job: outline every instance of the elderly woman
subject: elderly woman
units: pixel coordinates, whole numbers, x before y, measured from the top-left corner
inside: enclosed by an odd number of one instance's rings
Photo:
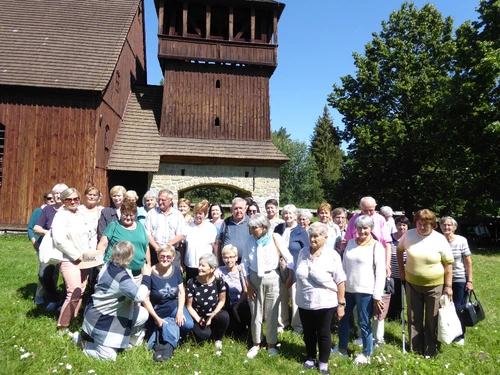
[[[183,216],[185,221],[185,224],[189,224],[194,221],[193,220],[193,216],[190,215],[191,207],[191,202],[189,199],[183,198],[178,199],[178,203],[177,207]]]
[[[184,336],[193,328],[193,321],[185,306],[185,291],[183,283],[182,275],[179,268],[172,264],[175,257],[175,247],[168,245],[164,245],[157,250],[158,263],[152,267],[149,298],[144,301],[143,304],[158,327],[162,327],[166,318],[171,318],[180,329],[181,335]],[[152,347],[156,337],[156,330],[153,330],[147,346]]]
[[[307,359],[303,366],[308,369],[315,367],[316,353],[316,345],[319,350],[319,372],[328,374],[328,363],[332,341],[330,329],[333,317],[336,311],[339,320],[344,316],[346,304],[345,299],[345,285],[346,275],[342,267],[342,262],[339,254],[331,248],[325,246],[328,234],[328,227],[321,223],[313,223],[309,229],[309,245],[300,250],[296,261],[297,291],[297,303],[303,328],[304,341],[306,346]]]
[[[360,215],[354,222],[358,237],[349,241],[343,255],[343,267],[347,276],[345,287],[346,308],[345,315],[339,322],[339,353],[346,356],[349,336],[349,320],[355,306],[357,307],[358,326],[360,327],[363,348],[362,353],[357,355],[355,359],[355,364],[366,364],[370,362],[370,357],[373,352],[373,336],[370,321],[374,311],[378,315],[385,308],[382,299],[385,282],[385,250],[381,243],[375,240],[371,234],[375,223],[369,215]]]
[[[189,224],[185,230],[186,238],[185,236],[186,249],[181,252],[181,262],[185,265],[186,277],[186,281],[198,275],[199,265],[199,260],[202,255],[214,253],[215,251],[217,232],[215,225],[205,219],[207,215],[209,207],[209,203],[207,200],[203,200],[195,205],[194,210],[194,221]]]
[[[218,350],[222,348],[222,339],[229,325],[229,314],[223,309],[226,301],[226,288],[224,280],[220,278],[216,278],[214,274],[218,266],[216,255],[210,254],[205,254],[200,257],[198,275],[187,282],[187,297],[186,306],[188,311],[195,322],[193,329],[196,339],[203,340],[211,339],[215,341],[215,346]]]
[[[307,232],[297,223],[297,209],[294,204],[284,205],[282,212],[282,216],[284,223],[280,224],[275,228],[274,232],[281,235],[293,258],[294,264],[296,264],[300,250],[309,244],[309,238]],[[284,283],[281,282],[280,303],[280,311],[278,321],[278,331],[282,330],[290,324],[295,333],[302,334],[302,326],[298,311],[298,307],[296,303],[296,282],[289,288],[285,288]],[[289,304],[291,300],[292,312],[291,321],[290,323]]]
[[[306,209],[299,209],[297,214],[298,218],[298,222],[301,227],[305,229],[306,232],[308,232],[309,226],[313,217],[313,215],[310,210]]]
[[[391,276],[394,280],[394,292],[391,296],[389,308],[387,315],[387,319],[392,320],[399,319],[401,315],[403,299],[401,294],[402,282],[400,278],[399,267],[397,260],[397,248],[400,239],[410,226],[410,222],[406,216],[400,216],[395,219],[395,223],[397,231],[391,234],[392,240],[391,247],[392,251],[391,262]],[[404,264],[406,261],[406,255],[404,252]]]
[[[39,277],[39,281],[43,287],[45,300],[49,302],[46,307],[46,311],[55,311],[60,303],[60,297],[57,291],[57,283],[59,276],[59,271],[60,265],[40,263],[38,277]],[[45,206],[42,211],[33,229],[34,233],[40,236],[37,241],[39,247],[44,235],[50,230],[54,218],[57,212],[63,207],[64,203],[60,198],[60,194],[69,187],[63,183],[59,183],[54,186],[52,190],[52,195],[54,200],[54,204]]]
[[[86,225],[84,217],[78,210],[81,197],[79,192],[73,188],[69,188],[60,193],[60,198],[64,203],[64,207],[57,212],[52,223],[52,233],[54,244],[63,254],[63,260],[61,263],[60,268],[66,287],[66,298],[62,306],[57,325],[60,332],[67,332],[72,317],[77,317],[86,286],[89,270],[80,269],[78,265],[82,259],[83,252],[90,250],[89,231]]]
[[[217,232],[218,235],[220,233],[220,229],[224,220],[224,212],[221,204],[219,203],[215,203],[210,206],[210,208],[208,214],[208,219],[212,224],[216,226]]]
[[[135,217],[137,212],[137,207],[135,202],[127,200],[121,206],[120,221],[113,222],[105,229],[97,248],[101,253],[105,254],[104,261],[107,262],[110,258],[114,246],[117,242],[124,241],[128,241],[132,243],[135,249],[134,256],[128,266],[137,285],[141,285],[142,275],[142,269],[146,261],[149,250],[148,243],[149,243],[147,235],[143,226],[135,221]]]
[[[406,280],[406,289],[409,331],[410,339],[410,350],[424,355],[435,356],[437,351],[437,330],[439,303],[440,297],[445,293],[451,298],[453,294],[452,285],[452,264],[454,260],[452,251],[445,237],[434,230],[437,226],[436,215],[428,209],[423,209],[416,212],[414,219],[415,229],[408,230],[400,239],[397,248],[398,265],[401,280]],[[406,250],[407,258],[405,266],[403,254]]]
[[[228,331],[237,334],[242,333],[246,327],[250,325],[250,310],[247,298],[247,289],[244,277],[243,276],[243,272],[239,270],[237,265],[238,251],[236,247],[232,245],[226,245],[222,250],[222,258],[225,265],[218,268],[226,284],[227,292],[225,310],[229,313],[230,321]]]
[[[100,240],[102,236],[104,231],[110,223],[120,220],[121,212],[120,210],[125,198],[126,190],[123,186],[117,185],[112,187],[110,191],[110,196],[112,201],[111,206],[103,209],[101,213],[98,224],[98,240]]]
[[[242,263],[247,290],[251,313],[251,329],[253,345],[247,354],[247,358],[254,358],[258,353],[262,337],[262,324],[265,317],[266,323],[266,333],[267,349],[269,356],[277,355],[276,345],[277,341],[277,329],[280,286],[280,277],[278,272],[280,253],[287,263],[289,274],[285,287],[291,287],[294,277],[294,267],[293,258],[280,235],[272,233],[271,224],[266,215],[259,213],[250,218],[248,224],[251,234],[248,238],[243,250]]]
[[[87,227],[89,231],[90,243],[90,248],[95,250],[98,242],[97,235],[97,229],[99,220],[103,207],[98,204],[100,196],[100,190],[94,186],[90,186],[85,190],[84,194],[85,198],[83,204],[79,206],[78,210],[83,216],[85,220]]]
[[[454,261],[452,267],[452,280],[453,300],[454,304],[457,309],[467,301],[467,293],[473,290],[472,262],[470,249],[466,238],[459,235],[455,234],[458,225],[455,219],[449,216],[441,217],[440,226],[442,232],[448,241],[453,253]],[[455,339],[454,342],[461,346],[463,346],[465,342],[465,331],[466,327],[462,324],[462,328],[463,334]]]
[[[332,206],[328,203],[323,203],[318,206],[317,212],[318,218],[320,222],[328,226],[329,230],[326,246],[329,246],[335,249],[340,255],[341,232],[339,226],[333,222],[332,217]]]
[[[134,245],[128,241],[121,241],[114,244],[109,260],[101,270],[95,292],[85,310],[81,338],[86,341],[81,341],[84,354],[96,359],[111,360],[116,360],[117,352],[126,349],[132,345],[141,345],[143,336],[143,328],[149,316],[145,308],[139,305],[146,300],[148,293],[148,286],[150,282],[151,269],[146,263],[141,271],[142,275],[142,282],[139,287],[134,283],[128,267],[134,256]]]

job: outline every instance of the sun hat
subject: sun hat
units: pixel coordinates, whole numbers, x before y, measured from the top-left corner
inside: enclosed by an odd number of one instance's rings
[[[77,265],[81,269],[86,269],[95,267],[103,264],[104,262],[104,258],[102,253],[96,250],[90,250],[92,251],[87,251],[82,254],[82,261]]]

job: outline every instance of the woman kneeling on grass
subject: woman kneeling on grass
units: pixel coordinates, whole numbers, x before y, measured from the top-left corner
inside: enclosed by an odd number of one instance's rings
[[[76,340],[81,342],[84,354],[93,358],[108,360],[116,360],[117,352],[133,345],[141,345],[144,334],[143,328],[149,316],[147,310],[138,304],[145,301],[149,292],[151,269],[149,265],[145,264],[142,269],[142,284],[138,287],[134,282],[130,271],[128,267],[134,256],[134,247],[130,241],[120,241],[113,246],[109,262],[105,264],[99,274],[97,285],[84,314],[84,320],[82,328],[82,337]]]

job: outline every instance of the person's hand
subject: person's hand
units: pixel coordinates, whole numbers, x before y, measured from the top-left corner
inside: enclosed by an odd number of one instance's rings
[[[143,276],[148,275],[146,276],[151,276],[152,269],[151,268],[148,264],[144,264],[143,268],[142,268],[141,272]]]
[[[210,326],[212,318],[215,314],[214,313],[211,313],[207,314],[208,319],[206,319],[205,324],[206,327]]]
[[[373,304],[375,311],[376,314],[380,314],[384,311],[385,305],[384,307],[384,302],[381,300],[373,300]]]
[[[77,264],[81,263],[82,259],[82,256],[81,256],[73,262],[75,263],[73,264]]]
[[[238,305],[235,304],[232,308],[233,312],[233,315],[236,320],[241,323],[241,320],[239,316],[238,309]]]
[[[392,274],[392,273],[390,265],[387,265],[386,268],[386,278],[390,278]]]
[[[294,282],[292,277],[289,277],[286,281],[284,285],[285,285],[285,288],[289,289],[293,284]]]
[[[185,323],[186,319],[184,315],[182,310],[178,310],[176,314],[175,320],[177,325],[180,327]]]
[[[156,320],[157,325],[160,329],[162,327],[163,323],[168,324],[162,320],[164,319],[159,318],[157,319]]]
[[[252,301],[255,300],[255,299],[257,295],[256,291],[252,284],[248,284],[247,289],[247,293],[248,299]]]
[[[218,269],[217,268],[214,272],[214,277],[217,278],[221,278],[223,276],[221,271]]]
[[[344,317],[345,313],[345,306],[339,305],[337,307],[337,318],[339,321]]]
[[[466,291],[469,292],[473,290],[473,285],[472,281],[468,281],[466,284]]]
[[[450,300],[452,300],[453,292],[452,288],[450,287],[452,286],[444,286],[443,291],[443,295],[445,294],[449,296]]]
[[[237,267],[238,272],[242,272],[243,270],[243,266],[240,264],[238,264]]]

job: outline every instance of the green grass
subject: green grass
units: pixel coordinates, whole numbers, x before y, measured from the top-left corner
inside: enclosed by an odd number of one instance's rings
[[[116,362],[97,361],[86,357],[73,345],[68,337],[58,336],[56,332],[56,317],[34,306],[32,298],[36,284],[37,263],[35,253],[25,236],[0,236],[0,254],[2,261],[0,265],[0,374],[88,374],[91,369],[97,374],[193,374],[197,371],[200,375],[221,374],[319,374],[316,370],[303,371],[302,367],[305,351],[301,338],[289,331],[280,335],[281,348],[279,357],[269,358],[263,350],[254,360],[246,360],[247,344],[227,337],[223,341],[224,346],[221,356],[217,355],[213,343],[197,344],[189,340],[175,352],[173,359],[161,365],[152,361],[152,354],[143,347],[135,348],[119,355]],[[500,374],[500,321],[499,317],[500,303],[500,250],[475,250],[473,258],[475,288],[486,312],[486,320],[467,331],[465,347],[444,346],[435,359],[426,359],[410,353],[401,354],[401,326],[396,322],[386,323],[386,345],[376,349],[370,365],[358,367],[349,359],[335,357],[330,359],[331,374],[453,374]],[[355,354],[361,351],[359,347],[349,346]],[[75,322],[70,328],[76,331],[79,327],[79,322]],[[27,352],[31,353],[26,359],[19,358]],[[334,342],[338,341],[337,335],[333,335]],[[65,369],[69,363],[71,370]]]

